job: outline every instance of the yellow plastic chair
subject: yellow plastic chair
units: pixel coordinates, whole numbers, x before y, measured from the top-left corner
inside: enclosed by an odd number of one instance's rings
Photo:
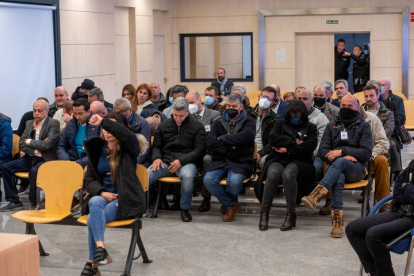
[[[261,91],[254,91],[250,92],[247,92],[246,95],[250,102],[250,106],[253,107],[255,107],[258,103],[259,99],[257,98],[261,95]]]
[[[182,182],[181,181],[179,177],[173,176],[165,176],[167,177],[162,177],[157,180],[159,184],[158,189],[159,187],[156,200],[153,210],[153,214],[152,212],[151,218],[158,218],[157,213],[158,215],[158,206],[160,201],[162,189],[162,183],[178,184]]]
[[[359,93],[354,93],[354,95],[362,106],[363,102],[364,104],[365,102],[364,92],[357,92]]]
[[[136,218],[132,219],[119,220],[107,223],[105,227],[111,228],[115,227],[119,227],[132,226],[132,233],[130,245],[125,267],[122,275],[128,276],[131,275],[130,273],[133,260],[137,260],[141,255],[144,263],[152,263],[152,260],[149,260],[140,235],[140,231],[142,228],[142,223],[141,218]],[[149,177],[147,169],[143,166],[137,163],[136,172],[137,176],[143,188],[144,192],[147,192],[149,187]],[[89,215],[85,215],[76,220],[82,224],[87,225],[87,216]],[[135,259],[134,256],[136,246],[138,246],[140,253]]]
[[[44,210],[21,211],[12,215],[13,218],[20,220],[26,223],[26,234],[31,234],[36,235],[34,227],[34,223],[44,224],[61,221],[62,220],[70,215],[71,206],[74,193],[82,187],[83,179],[83,170],[81,166],[75,162],[65,161],[51,161],[43,164],[39,167],[37,179],[37,187],[42,188],[44,191],[47,198]],[[44,250],[39,239],[39,247],[40,255],[45,256],[49,255]]]
[[[407,130],[414,130],[414,100],[406,100],[405,102],[404,100],[404,105],[406,114],[406,118],[405,127]]]
[[[407,101],[408,100],[406,96],[402,93],[393,92],[393,94],[398,96],[402,98],[404,100],[402,101]]]

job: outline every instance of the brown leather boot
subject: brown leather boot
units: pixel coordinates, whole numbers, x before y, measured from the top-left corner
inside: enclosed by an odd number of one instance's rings
[[[322,215],[330,215],[331,213],[331,199],[326,199],[325,205],[319,209],[319,214]]]
[[[228,210],[227,211],[223,216],[223,222],[229,222],[234,221],[236,215],[238,210],[240,209],[240,205],[239,202],[236,202],[236,205],[232,208]]]
[[[344,223],[343,216],[343,210],[332,210],[331,213],[332,220],[332,224],[331,237],[334,238],[342,238],[342,228]]]
[[[319,184],[318,184],[314,190],[308,195],[310,196],[306,196],[301,199],[302,203],[309,209],[314,210],[316,207],[318,202],[328,193],[328,189]]]

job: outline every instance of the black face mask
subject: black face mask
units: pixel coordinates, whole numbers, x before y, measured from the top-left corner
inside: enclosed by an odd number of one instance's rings
[[[341,108],[338,114],[341,119],[345,121],[353,120],[354,119],[358,116],[359,112],[359,111],[354,110],[350,108]]]
[[[326,98],[318,98],[314,97],[314,103],[316,107],[320,107],[324,106],[326,102]]]
[[[228,109],[226,110],[228,115],[230,119],[233,119],[237,117],[239,113],[239,111],[235,109]]]

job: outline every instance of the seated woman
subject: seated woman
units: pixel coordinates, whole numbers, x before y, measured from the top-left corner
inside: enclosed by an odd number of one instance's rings
[[[286,92],[283,96],[283,100],[288,102],[293,100],[297,99],[296,96],[295,92]]]
[[[256,195],[262,200],[259,229],[265,232],[268,228],[269,212],[274,198],[279,185],[283,185],[285,193],[287,208],[287,212],[285,220],[279,230],[284,231],[292,230],[296,223],[296,203],[298,194],[303,194],[303,192],[298,190],[302,189],[302,184],[307,185],[309,179],[313,179],[315,174],[313,163],[313,152],[316,148],[317,144],[317,130],[316,126],[308,121],[308,113],[304,104],[301,100],[294,100],[289,103],[285,119],[278,119],[269,136],[269,143],[273,148],[272,153],[268,155],[265,162],[260,176],[257,182]],[[266,180],[263,190],[262,180]],[[264,196],[260,197],[262,188]]]
[[[89,195],[82,207],[82,215],[90,213],[87,219],[89,247],[89,259],[80,275],[82,276],[99,275],[98,266],[107,264],[113,262],[105,248],[104,243],[104,235],[106,223],[120,219],[135,218],[142,216],[145,212],[144,192],[135,171],[136,171],[137,157],[139,153],[139,144],[135,134],[127,128],[127,120],[125,116],[115,113],[110,113],[103,119],[98,115],[93,115],[89,122],[92,126],[102,126],[101,137],[95,137],[84,143],[86,153],[89,157],[87,171],[84,180],[84,187]]]
[[[137,106],[137,110],[133,110],[144,118],[146,118],[151,114],[158,111],[158,110],[155,105],[151,102],[152,91],[151,87],[147,84],[143,83],[138,86],[136,92]]]
[[[412,176],[414,173],[414,159],[409,165],[398,177],[394,183],[392,210],[388,212],[383,212],[375,215],[362,217],[353,221],[347,225],[345,231],[349,241],[356,252],[364,268],[365,272],[375,276],[382,275],[390,276],[395,275],[393,269],[389,250],[388,250],[385,245],[408,230],[414,228],[414,183]]]

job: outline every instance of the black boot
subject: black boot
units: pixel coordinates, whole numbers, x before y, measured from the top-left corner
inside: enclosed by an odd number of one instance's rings
[[[260,218],[259,229],[260,231],[264,231],[268,230],[269,213],[269,211],[261,211],[260,214]]]
[[[292,228],[296,226],[296,213],[287,213],[286,216],[285,220],[283,224],[280,228],[281,231],[287,231],[292,230]]]

